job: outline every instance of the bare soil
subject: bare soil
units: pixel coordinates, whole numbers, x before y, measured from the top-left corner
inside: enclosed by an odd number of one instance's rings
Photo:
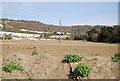
[[[71,63],[73,72],[75,67],[75,66],[80,63],[84,63],[90,67],[92,68],[91,75],[88,77],[86,78],[91,79],[114,79],[118,78],[118,63],[115,63],[111,61],[111,57],[114,56],[114,53],[118,52],[118,45],[116,44],[95,43],[90,42],[76,41],[68,41],[62,40],[60,44],[59,41],[55,40],[50,41],[46,40],[37,41],[27,40],[4,40],[6,41],[2,41],[1,46],[2,44],[2,51],[1,51],[3,58],[2,57],[3,65],[4,66],[12,61],[16,59],[19,63],[20,65],[24,67],[25,71],[21,73],[22,72],[16,71],[16,70],[11,73],[7,73],[3,71],[2,72],[2,78],[7,79],[32,79],[30,78],[39,79],[67,79],[71,76],[69,76],[70,72],[70,67],[68,63],[62,63],[62,60],[64,60],[64,55],[69,54],[73,54],[82,55],[83,57],[82,61],[75,63]],[[32,51],[35,50],[40,54],[32,56]],[[101,55],[99,56],[94,56],[90,54],[94,53],[93,54],[97,53]]]

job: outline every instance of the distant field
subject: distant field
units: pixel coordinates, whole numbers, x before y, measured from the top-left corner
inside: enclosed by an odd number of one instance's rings
[[[52,55],[58,56],[61,55],[65,55],[66,53],[75,54],[84,54],[99,53],[104,56],[111,56],[116,52],[118,52],[118,46],[117,44],[113,44],[97,43],[88,42],[76,41],[68,41],[62,40],[60,44],[58,40],[51,40],[53,41],[47,40],[36,41],[28,40],[4,40],[6,41],[2,41],[2,54],[7,55],[13,53],[22,53],[31,54],[31,51],[33,50],[29,49],[25,50],[24,47],[27,46],[29,47],[31,44],[31,46],[35,46],[37,51],[41,53],[46,52]],[[9,46],[13,46],[15,48],[8,48]]]

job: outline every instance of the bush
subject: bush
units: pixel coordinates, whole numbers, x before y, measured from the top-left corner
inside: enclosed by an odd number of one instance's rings
[[[88,34],[84,33],[86,34],[82,33],[80,34],[73,34],[69,37],[71,37],[71,39],[76,40],[87,40],[88,36]]]
[[[82,58],[82,56],[76,55],[65,55],[65,62],[69,63],[72,62],[77,62],[81,60]]]
[[[111,57],[112,61],[114,62],[118,62],[120,59],[120,52],[117,53],[116,52],[114,57]]]
[[[115,58],[119,60],[120,60],[120,52],[116,53],[115,54]]]
[[[112,61],[114,62],[118,62],[118,59],[114,58],[116,57],[111,57]]]
[[[37,50],[33,50],[32,55],[37,55],[39,54],[35,51]]]
[[[12,62],[3,67],[3,70],[6,72],[12,72],[14,70],[18,70],[22,72],[23,71],[24,71],[23,67],[19,65],[16,61],[12,61]]]
[[[82,77],[82,78],[87,77],[90,75],[91,69],[91,68],[86,65],[82,63],[80,65],[79,63],[75,69],[75,71],[76,75]]]

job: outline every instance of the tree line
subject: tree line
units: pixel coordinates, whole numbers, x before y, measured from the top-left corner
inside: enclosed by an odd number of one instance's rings
[[[95,42],[101,42],[116,43],[120,43],[120,26],[116,25],[112,26],[105,26],[101,27],[101,29],[102,30],[98,31],[95,29],[94,28],[89,31],[85,32],[87,33],[77,34],[73,34],[71,35],[71,39],[76,40],[85,40]]]

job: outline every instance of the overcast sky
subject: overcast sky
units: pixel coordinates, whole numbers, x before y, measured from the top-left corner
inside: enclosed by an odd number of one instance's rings
[[[61,18],[62,22],[62,25],[85,25],[83,24],[90,25],[114,25],[118,23],[118,2],[3,2],[2,5],[2,18],[7,18],[14,19],[33,20],[40,21],[47,24],[51,24],[58,25]]]

